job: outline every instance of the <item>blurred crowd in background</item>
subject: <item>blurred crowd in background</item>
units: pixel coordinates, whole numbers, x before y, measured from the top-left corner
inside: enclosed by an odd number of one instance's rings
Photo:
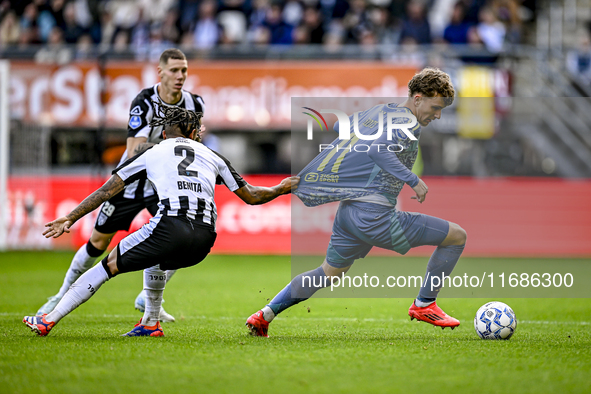
[[[570,176],[583,167],[576,176],[591,174],[588,107],[575,99],[562,106],[532,104],[508,107],[503,98],[510,96],[591,97],[591,41],[588,24],[591,19],[591,3],[583,1],[527,0],[31,0],[0,0],[0,58],[22,61],[31,67],[10,82],[18,117],[10,133],[37,132],[48,157],[31,165],[39,168],[107,163],[102,154],[112,145],[125,145],[120,123],[95,123],[100,75],[78,69],[74,79],[57,79],[69,88],[63,92],[55,78],[57,67],[79,60],[90,60],[78,64],[105,70],[110,60],[129,60],[136,68],[157,60],[164,49],[178,46],[192,59],[235,60],[248,59],[271,60],[308,60],[310,66],[318,59],[352,59],[419,68],[429,64],[444,68],[460,86],[472,88],[464,97],[498,97],[488,114],[497,119],[486,139],[459,135],[449,110],[438,129],[423,139],[425,172],[432,175],[552,175]],[[199,89],[216,120],[236,123],[221,123],[212,129],[219,137],[220,151],[235,158],[239,170],[252,173],[289,173],[291,160],[289,125],[262,126],[256,122],[246,126],[228,116],[255,114],[246,103],[264,107],[269,118],[276,114],[278,98],[289,90],[301,94],[298,74],[287,83],[285,77],[262,70],[251,79],[232,87],[222,80],[199,81]],[[386,77],[365,87],[363,93],[393,89],[406,83]],[[133,78],[121,79],[133,98],[145,76],[139,70]],[[46,115],[55,109],[72,111],[74,122]],[[326,85],[306,83],[305,95],[321,94]],[[29,163],[31,149],[23,144],[22,163]],[[531,129],[522,129],[523,119],[537,121]],[[116,91],[124,104],[114,108],[126,108],[130,99]],[[65,97],[75,89],[85,100]],[[30,76],[42,68],[47,75],[36,79]],[[52,127],[42,126],[47,119],[58,119]],[[540,110],[549,121],[531,115]],[[348,89],[333,94],[352,95]],[[72,70],[62,69],[60,75],[71,74]],[[347,81],[339,88],[349,89]],[[466,111],[480,121],[479,115]]]
[[[208,50],[216,47],[241,44],[278,45],[315,44],[327,46],[336,46],[344,44],[394,44],[411,45],[437,43],[466,44],[480,46],[493,53],[501,51],[505,43],[523,43],[527,38],[527,23],[535,18],[535,0],[94,0],[5,0],[0,2],[0,45],[4,48],[24,49],[33,45],[52,47],[68,44],[77,45],[76,57],[82,58],[94,48],[117,52],[132,52],[136,58],[150,58],[149,50],[159,54],[162,48],[174,45],[187,50]]]

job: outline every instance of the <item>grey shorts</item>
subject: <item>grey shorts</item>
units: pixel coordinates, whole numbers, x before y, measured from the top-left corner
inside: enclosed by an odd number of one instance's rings
[[[402,212],[389,207],[371,203],[351,201],[343,201],[339,206],[333,226],[331,239],[327,252],[327,261],[331,266],[339,268],[350,266],[357,259],[365,257],[374,246],[395,251],[401,254],[406,254],[411,248],[426,245],[438,246],[443,242],[449,231],[449,222],[438,218],[418,213]]]

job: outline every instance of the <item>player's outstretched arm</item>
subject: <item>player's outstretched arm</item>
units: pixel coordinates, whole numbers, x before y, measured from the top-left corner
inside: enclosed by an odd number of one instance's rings
[[[100,188],[98,189],[85,199],[71,212],[67,215],[50,222],[45,225],[47,228],[43,234],[47,238],[57,238],[65,232],[70,233],[70,227],[78,220],[88,213],[91,212],[105,202],[124,189],[124,182],[116,173]]]
[[[234,191],[235,194],[248,204],[253,205],[263,204],[272,200],[281,195],[291,193],[291,191],[296,189],[300,179],[299,177],[295,176],[283,179],[278,185],[271,187],[265,187],[255,186],[248,184]]]

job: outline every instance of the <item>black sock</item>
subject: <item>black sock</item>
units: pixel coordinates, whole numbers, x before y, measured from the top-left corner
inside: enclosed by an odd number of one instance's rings
[[[103,254],[105,250],[100,250],[93,246],[91,242],[89,240],[86,245],[86,250],[89,256],[92,257],[96,258]]]

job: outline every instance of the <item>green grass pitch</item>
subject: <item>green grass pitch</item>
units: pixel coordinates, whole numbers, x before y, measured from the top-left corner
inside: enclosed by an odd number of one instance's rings
[[[271,325],[269,339],[249,337],[244,326],[245,319],[279,291],[290,279],[289,256],[210,256],[198,266],[179,271],[167,287],[165,309],[178,318],[177,322],[164,325],[165,338],[124,338],[119,335],[130,330],[141,314],[133,309],[133,302],[142,285],[141,272],[122,275],[106,283],[93,298],[58,324],[47,338],[36,337],[21,321],[24,315],[34,313],[46,298],[57,291],[73,254],[69,252],[12,252],[0,255],[0,393],[141,393],[145,392],[180,393],[290,392],[419,393],[538,393],[591,392],[591,306],[587,299],[504,299],[516,312],[519,321],[516,333],[510,341],[484,341],[477,338],[473,328],[474,313],[487,299],[441,299],[440,304],[445,311],[463,321],[459,329],[443,331],[424,323],[411,322],[407,315],[411,299],[312,299],[298,305],[279,316]],[[426,259],[416,258],[419,266],[424,267]]]

